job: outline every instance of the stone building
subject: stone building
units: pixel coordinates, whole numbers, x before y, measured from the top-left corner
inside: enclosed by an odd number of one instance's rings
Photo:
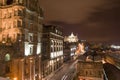
[[[41,54],[40,56],[41,50],[41,39],[42,25],[43,15],[42,10],[39,5],[39,0],[0,0],[0,76],[9,78],[11,80],[40,80],[41,78],[41,67]]]
[[[79,40],[77,35],[74,35],[72,32],[71,35],[67,36],[64,37],[64,61],[73,60],[75,59],[75,53],[77,48],[78,40]]]
[[[104,80],[103,66],[104,65],[100,62],[88,62],[78,61],[77,66],[77,76],[75,80]]]
[[[43,30],[42,45],[42,63],[43,61],[42,66],[42,71],[43,69],[42,74],[42,76],[45,77],[51,73],[55,71],[62,66],[63,62],[63,35],[62,28],[58,26],[50,25],[44,25]]]
[[[75,43],[73,42],[78,42],[78,40],[79,40],[77,35],[74,35],[72,32],[71,35],[67,36],[64,37],[64,42]]]

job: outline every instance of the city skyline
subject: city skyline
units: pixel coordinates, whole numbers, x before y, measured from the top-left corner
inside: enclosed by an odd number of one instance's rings
[[[99,0],[95,0],[94,2],[89,0],[82,1],[80,0],[74,0],[76,1],[68,0],[70,1],[66,0],[65,1],[63,0],[57,1],[53,0],[47,1],[41,0],[40,3],[41,7],[43,8],[45,17],[44,18],[44,23],[53,24],[59,25],[63,27],[64,33],[64,35],[68,35],[72,32],[76,34],[77,34],[80,39],[85,39],[91,41],[120,41],[120,39],[118,36],[119,33],[120,35],[119,29],[120,29],[119,25],[120,27],[119,19],[120,21],[120,13],[119,8],[120,10],[120,1],[118,0],[110,0],[112,1],[105,0],[107,1]]]
[[[106,41],[109,42],[113,40],[115,43],[120,40],[118,36],[119,32],[119,8],[120,8],[118,0],[105,1],[97,0],[93,2],[88,0],[81,1],[77,0],[75,1],[61,0],[57,2],[53,0],[44,2],[41,1],[41,5],[39,0],[0,0],[0,66],[0,80],[58,80],[87,80],[85,79],[94,80],[119,80],[120,70],[120,48],[119,44],[109,44],[105,43]],[[101,42],[105,41],[104,43]]]

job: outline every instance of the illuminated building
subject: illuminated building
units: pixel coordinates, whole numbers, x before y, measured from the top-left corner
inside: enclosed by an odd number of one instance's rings
[[[63,35],[62,28],[58,26],[52,25],[44,25],[43,30],[42,46],[42,71],[43,69],[42,73],[43,77],[45,77],[54,71],[56,71],[63,63]]]
[[[77,75],[75,80],[104,80],[103,66],[104,65],[100,62],[88,62],[78,61],[77,66]]]
[[[7,77],[11,79],[12,80],[36,80],[41,78],[40,68],[41,58],[41,54],[40,56],[41,50],[41,41],[42,23],[43,16],[42,11],[43,10],[39,7],[38,0],[0,0],[0,76]]]
[[[120,46],[116,45],[112,45],[110,46],[112,49],[119,50],[120,50]]]
[[[70,36],[65,36],[64,38],[64,42],[70,42],[68,43],[78,42],[78,38],[79,37],[75,36],[72,32]]]
[[[75,36],[72,32],[70,36],[65,36],[64,39],[64,61],[72,60],[75,59],[75,55],[74,57],[77,47],[78,42],[78,38],[79,37]]]
[[[85,52],[84,44],[83,43],[79,43],[77,48],[75,52],[75,55],[83,55]]]

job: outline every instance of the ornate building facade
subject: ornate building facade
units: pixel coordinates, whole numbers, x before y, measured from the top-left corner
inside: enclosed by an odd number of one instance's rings
[[[64,61],[73,60],[75,59],[75,53],[77,48],[78,40],[79,40],[76,34],[76,37],[72,32],[71,35],[67,36],[64,37]]]
[[[64,42],[67,42],[72,43],[70,42],[74,43],[72,42],[78,42],[79,38],[78,40],[77,34],[76,37],[72,32],[71,35],[67,36],[64,37]]]
[[[11,80],[40,80],[41,78],[41,53],[41,39],[42,25],[43,15],[42,10],[39,5],[39,0],[0,0],[0,66],[0,76],[9,78]]]
[[[63,62],[63,35],[62,28],[58,26],[50,25],[46,25],[43,27],[43,31],[42,46],[42,62],[43,60],[42,69],[43,70],[42,73],[43,77],[45,77],[49,75],[51,73],[55,71],[62,66]]]

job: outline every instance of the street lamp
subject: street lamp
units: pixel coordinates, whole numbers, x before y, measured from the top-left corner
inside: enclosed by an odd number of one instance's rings
[[[13,80],[17,80],[16,76],[14,79],[13,77]]]

